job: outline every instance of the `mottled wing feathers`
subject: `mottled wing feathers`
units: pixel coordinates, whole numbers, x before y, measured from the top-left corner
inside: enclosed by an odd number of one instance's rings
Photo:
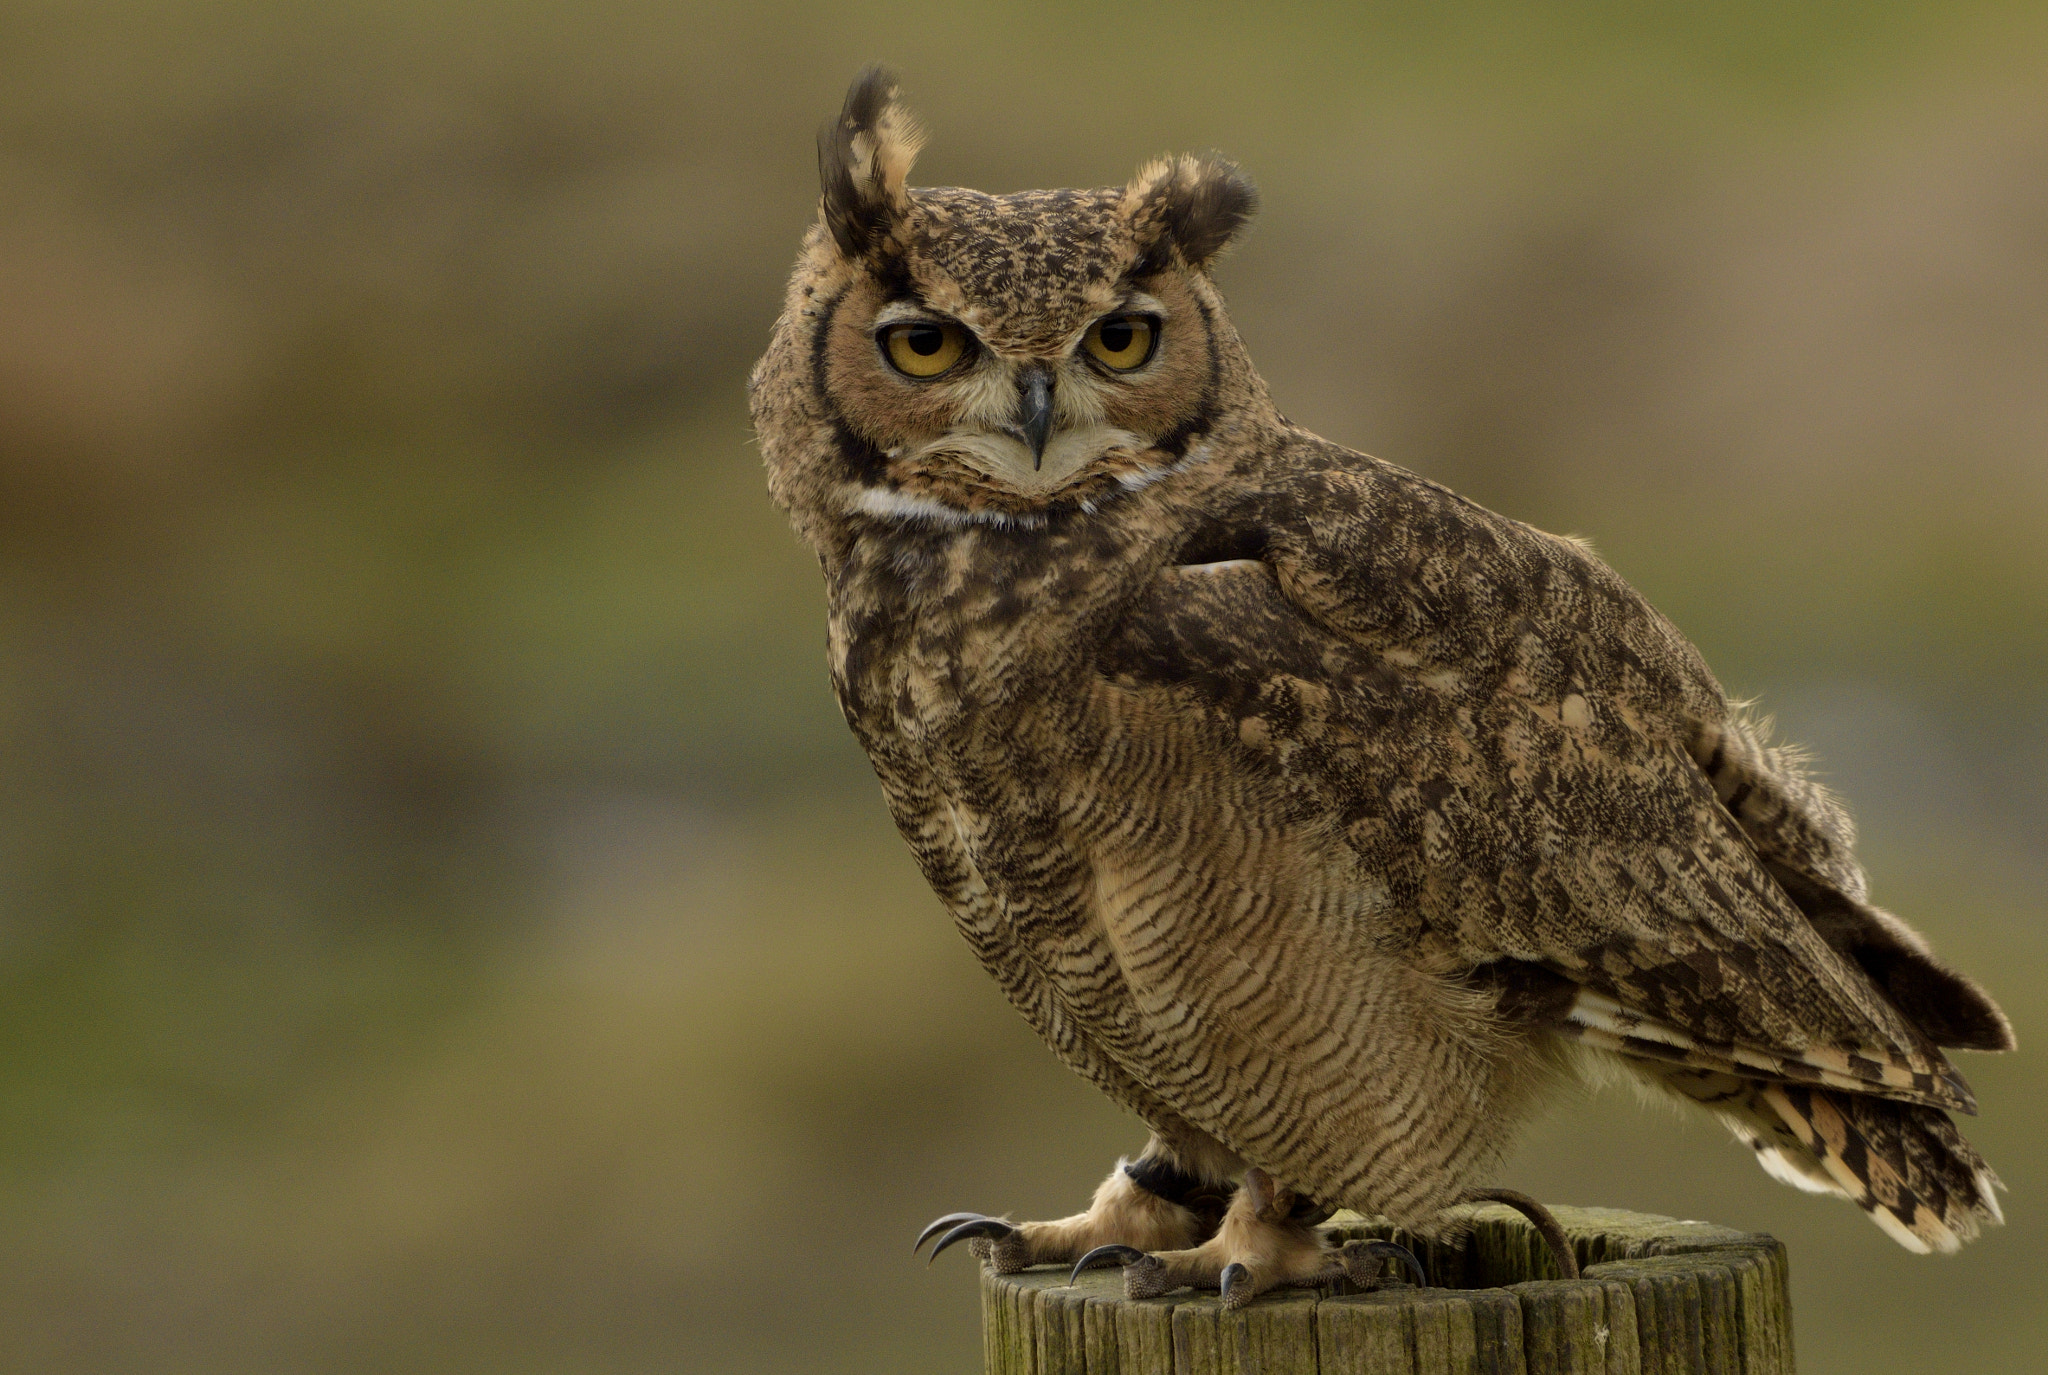
[[[1933,1043],[1820,934],[1778,882],[1692,752],[1702,724],[1727,720],[1720,691],[1684,638],[1580,545],[1519,526],[1395,468],[1336,452],[1235,519],[1261,522],[1272,580],[1175,577],[1130,618],[1106,668],[1173,684],[1226,723],[1254,767],[1264,767],[1296,814],[1323,813],[1354,857],[1349,880],[1385,887],[1390,934],[1447,974],[1508,960],[1552,971],[1585,992],[1559,1019],[1576,1035],[1633,1054],[1970,1110],[1969,1091]],[[1797,852],[1821,880],[1862,892],[1839,821],[1822,812]],[[1778,829],[1797,834],[1801,823],[1787,811]]]
[[[1565,1018],[1567,1026],[1593,1044],[1640,1056],[1891,1096],[1971,1112],[1976,1107],[1967,1086],[1929,1039],[1798,916],[1724,817],[1702,808],[1672,824],[1691,828],[1693,843],[1687,847],[1683,831],[1661,842],[1617,842],[1590,837],[1546,866],[1571,903],[1571,918],[1552,922],[1544,906],[1500,922],[1502,954],[1542,965],[1568,978],[1581,991]]]
[[[1768,743],[1769,723],[1751,722],[1739,713],[1722,722],[1700,725],[1691,744],[1692,755],[1774,879],[1828,944],[1858,967],[1916,1027],[1938,1046],[1994,1051],[2016,1048],[2008,1019],[1976,982],[1936,960],[1922,937],[1892,915],[1867,903],[1865,879],[1851,852],[1853,833],[1847,817],[1832,795],[1808,777],[1799,753]]]
[[[1797,871],[1811,883],[1823,885],[1858,903],[1867,897],[1867,880],[1853,853],[1855,834],[1852,820],[1833,794],[1809,777],[1806,756],[1796,748],[1770,743],[1771,721],[1751,718],[1741,704],[1733,704],[1725,719],[1697,721],[1687,745],[1690,753],[1712,786],[1718,799],[1769,864]]]

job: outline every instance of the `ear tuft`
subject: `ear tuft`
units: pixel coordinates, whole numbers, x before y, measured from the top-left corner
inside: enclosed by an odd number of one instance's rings
[[[925,136],[903,103],[893,75],[877,64],[862,70],[850,86],[840,118],[820,129],[819,150],[823,219],[843,253],[850,257],[864,257],[885,242],[894,225],[907,215],[910,207],[906,181]]]
[[[1151,245],[1149,252],[1155,254],[1171,243],[1190,266],[1203,270],[1243,229],[1257,209],[1257,191],[1235,164],[1216,156],[1199,158],[1183,155],[1154,161],[1142,168],[1125,189],[1125,204],[1136,238]]]

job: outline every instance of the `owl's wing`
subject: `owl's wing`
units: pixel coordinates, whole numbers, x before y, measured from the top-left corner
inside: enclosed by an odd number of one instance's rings
[[[1820,1084],[1971,1112],[1972,1095],[1929,1035],[1816,927],[1775,872],[1804,875],[1845,903],[1859,905],[1861,877],[1835,831],[1808,817],[1807,851],[1773,859],[1736,818],[1751,799],[1716,796],[1717,780],[1733,790],[1758,761],[1694,756],[1717,731],[1734,739],[1726,701],[1691,645],[1585,548],[1501,518],[1400,470],[1345,455],[1223,518],[1223,547],[1258,548],[1258,561],[1169,574],[1131,617],[1107,668],[1170,683],[1228,731],[1249,770],[1268,773],[1290,811],[1342,832],[1353,867],[1330,883],[1367,882],[1384,894],[1381,941],[1396,940],[1425,967],[1503,984],[1503,1012],[1550,1024],[1608,1049],[1761,1079]]]
[[[1738,710],[1716,724],[1700,723],[1690,741],[1690,753],[1769,874],[1831,948],[1854,964],[1916,1028],[1939,1046],[1994,1051],[2016,1048],[2009,1021],[1975,981],[1937,961],[1921,936],[1896,917],[1868,903],[1866,879],[1853,854],[1853,828],[1845,811],[1829,792],[1808,776],[1804,757],[1798,750],[1769,742],[1770,727]]]

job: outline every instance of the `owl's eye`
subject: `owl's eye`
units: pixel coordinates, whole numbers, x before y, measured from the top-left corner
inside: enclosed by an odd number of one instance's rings
[[[968,351],[968,339],[965,329],[958,324],[915,321],[886,326],[882,333],[883,350],[891,365],[904,374],[917,379],[935,378],[953,368]]]
[[[1152,316],[1125,314],[1105,317],[1092,324],[1084,338],[1084,345],[1094,358],[1114,371],[1125,372],[1138,368],[1150,359],[1157,337],[1156,324]]]

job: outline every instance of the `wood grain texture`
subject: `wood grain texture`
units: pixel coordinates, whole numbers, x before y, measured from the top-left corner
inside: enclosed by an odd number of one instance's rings
[[[1464,1210],[1464,1227],[1447,1239],[1425,1240],[1388,1224],[1342,1217],[1328,1226],[1333,1238],[1384,1236],[1416,1249],[1441,1289],[1392,1286],[1370,1294],[1307,1289],[1266,1295],[1238,1313],[1224,1310],[1216,1295],[1186,1291],[1146,1301],[1126,1301],[1118,1271],[1091,1271],[1070,1287],[1060,1267],[981,1277],[988,1375],[1522,1375],[1788,1375],[1794,1368],[1786,1249],[1769,1235],[1610,1209],[1555,1207],[1584,1272],[1578,1281],[1562,1281],[1534,1228],[1511,1209],[1492,1205]]]

